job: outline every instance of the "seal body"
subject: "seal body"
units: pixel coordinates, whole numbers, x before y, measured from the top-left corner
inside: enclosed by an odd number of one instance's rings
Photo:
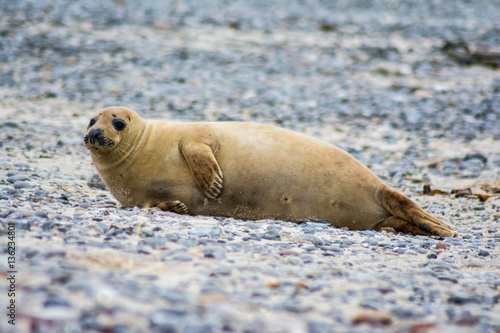
[[[138,114],[131,110],[119,107],[111,107],[101,111],[91,120],[84,140],[99,174],[112,193],[123,206],[158,207],[176,212],[197,215],[227,216],[243,219],[276,219],[296,222],[302,219],[329,219],[333,226],[359,230],[391,227],[398,231],[417,234],[451,236],[457,235],[454,229],[422,210],[418,205],[402,194],[388,187],[366,167],[349,154],[337,147],[316,139],[289,130],[267,125],[240,122],[188,123],[174,123],[142,119]]]

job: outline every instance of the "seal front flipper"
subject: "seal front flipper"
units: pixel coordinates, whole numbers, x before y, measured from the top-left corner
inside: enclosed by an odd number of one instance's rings
[[[185,206],[185,204],[177,200],[175,201],[168,201],[162,202],[156,205],[156,207],[157,207],[164,211],[168,211],[180,214],[187,214],[189,213],[189,209]]]
[[[213,151],[210,145],[203,143],[191,143],[187,144],[181,144],[180,149],[181,153],[184,157],[197,183],[200,188],[208,198],[213,199],[217,198],[221,192],[223,185],[223,179],[222,172],[216,159]]]

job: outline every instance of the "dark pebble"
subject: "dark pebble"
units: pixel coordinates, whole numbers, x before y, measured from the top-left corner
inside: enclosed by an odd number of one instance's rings
[[[10,183],[14,184],[15,182],[22,181],[26,181],[30,179],[26,176],[22,174],[17,174],[7,178],[7,181]]]
[[[394,307],[392,310],[392,312],[396,317],[401,318],[407,319],[417,317],[420,315],[413,309],[400,307]]]
[[[47,211],[39,210],[35,212],[35,216],[43,218],[48,218],[48,213]]]
[[[25,181],[16,181],[13,185],[14,188],[17,189],[29,189],[34,187],[34,185],[31,185],[29,182]]]
[[[16,229],[25,230],[30,230],[31,228],[31,222],[29,220],[25,219],[21,219],[16,221]]]
[[[42,197],[46,197],[47,195],[47,193],[46,192],[42,190],[37,190],[39,191],[35,191],[34,194],[34,195]]]
[[[433,253],[431,253],[427,255],[427,258],[430,259],[436,259],[438,257],[437,254]]]
[[[488,256],[490,255],[489,251],[483,250],[479,250],[478,255],[479,256],[483,257]]]
[[[141,236],[144,237],[152,237],[154,236],[154,232],[150,230],[146,229],[141,229]]]
[[[87,184],[90,188],[95,188],[103,190],[106,190],[106,186],[99,175],[97,174],[95,174],[91,176],[88,181]]]
[[[448,299],[448,303],[457,304],[457,305],[472,304],[482,304],[486,302],[487,298],[483,296],[476,295],[470,296],[453,295]]]
[[[65,307],[71,307],[71,305],[63,298],[59,296],[53,295],[55,296],[49,296],[44,302],[44,307],[60,306]]]
[[[166,234],[165,237],[166,240],[172,242],[178,242],[180,238],[181,237],[177,234]]]

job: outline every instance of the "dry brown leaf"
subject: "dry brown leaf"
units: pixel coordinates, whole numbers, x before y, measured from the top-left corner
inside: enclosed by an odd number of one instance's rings
[[[442,195],[446,195],[450,193],[439,189],[431,189],[431,188],[430,184],[425,184],[423,187],[423,189],[422,194],[427,195],[435,195],[437,194]]]
[[[481,202],[485,202],[487,199],[491,197],[491,196],[486,194],[482,194],[476,193],[475,195],[478,197]]]
[[[431,191],[431,194],[434,195],[436,194],[445,195],[449,194],[449,192],[444,191],[437,189],[435,189]]]

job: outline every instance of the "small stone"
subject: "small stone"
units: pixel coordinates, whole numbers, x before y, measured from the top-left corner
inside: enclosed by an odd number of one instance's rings
[[[35,212],[35,216],[37,216],[43,218],[48,218],[48,213],[47,211],[39,210]]]
[[[478,256],[485,257],[490,255],[489,251],[483,250],[479,250],[478,255]]]
[[[55,225],[55,221],[54,220],[50,220],[45,222],[44,223],[41,227],[42,229],[43,230],[45,231],[53,229]]]
[[[307,244],[300,247],[306,251],[314,251],[316,248],[317,247],[311,244]]]
[[[95,174],[91,176],[88,181],[87,184],[90,188],[95,188],[103,190],[106,190],[106,186],[99,175],[100,174]]]
[[[221,259],[225,257],[225,252],[223,248],[218,246],[213,246],[209,247],[205,247],[203,250],[204,257],[207,258]]]
[[[171,333],[180,332],[180,328],[179,326],[181,323],[178,315],[167,310],[160,310],[151,314],[149,318],[150,324],[151,329],[156,332],[160,332]]]
[[[371,237],[377,236],[378,232],[371,230],[365,230],[363,231],[359,231],[360,234],[364,236]]]
[[[248,229],[253,229],[253,230],[261,228],[259,227],[261,226],[257,223],[253,222],[248,222],[244,224],[244,226],[250,228]]]
[[[321,249],[332,252],[339,253],[343,253],[343,249],[337,246],[322,246]]]
[[[272,224],[267,226],[267,230],[275,230],[280,231],[282,228],[282,226],[276,224]]]
[[[180,238],[181,237],[177,234],[166,234],[165,237],[166,240],[172,242],[178,242]]]
[[[296,300],[292,299],[288,299],[276,305],[276,309],[280,310],[284,310],[293,313],[304,313],[310,310],[311,308],[302,304]]]
[[[33,187],[29,182],[25,181],[16,181],[13,186],[16,189],[26,189],[33,188]]]
[[[31,222],[29,220],[25,219],[20,219],[15,222],[16,226],[16,229],[25,230],[31,230]]]
[[[154,232],[150,230],[146,229],[141,229],[141,236],[144,237],[152,237],[154,236]]]
[[[443,242],[437,242],[435,248],[437,249],[441,249],[445,250],[447,249],[447,245]]]
[[[271,240],[280,240],[281,238],[280,234],[279,234],[278,230],[274,229],[270,229],[265,233],[259,236],[262,237],[260,238]]]
[[[78,239],[82,237],[82,232],[78,230],[73,230],[69,231],[67,235],[69,239],[70,238],[73,238]]]
[[[317,246],[322,246],[326,243],[322,239],[314,235],[308,234],[300,234],[300,237],[305,241],[311,242],[313,244]]]
[[[437,254],[433,253],[431,253],[427,255],[427,258],[430,259],[436,259],[438,257]]]
[[[71,305],[64,299],[62,297],[53,295],[54,296],[49,296],[49,298],[45,300],[44,305],[44,307],[58,306],[67,307],[71,307]]]
[[[211,229],[207,227],[203,226],[195,226],[189,230],[189,234],[194,236],[203,237],[208,237],[211,231]]]
[[[486,297],[477,295],[467,296],[457,295],[453,295],[448,298],[448,303],[457,304],[457,305],[472,304],[481,304],[485,303],[486,299]]]
[[[219,229],[218,228],[216,229],[212,229],[210,232],[210,237],[214,238],[218,238],[219,237],[221,233]]]
[[[232,267],[230,266],[222,266],[218,267],[209,275],[213,277],[220,276],[227,276],[231,275],[232,271]]]
[[[10,183],[14,184],[15,182],[22,181],[26,181],[30,179],[26,176],[22,174],[16,174],[12,176],[7,178],[7,181]]]
[[[398,247],[394,249],[393,252],[400,254],[404,254],[406,251],[406,249],[401,247]]]
[[[313,228],[309,227],[304,227],[303,229],[302,227],[302,232],[306,234],[313,234],[317,231]]]
[[[189,253],[183,252],[175,254],[172,258],[173,260],[185,262],[191,261],[193,260],[192,256]]]

